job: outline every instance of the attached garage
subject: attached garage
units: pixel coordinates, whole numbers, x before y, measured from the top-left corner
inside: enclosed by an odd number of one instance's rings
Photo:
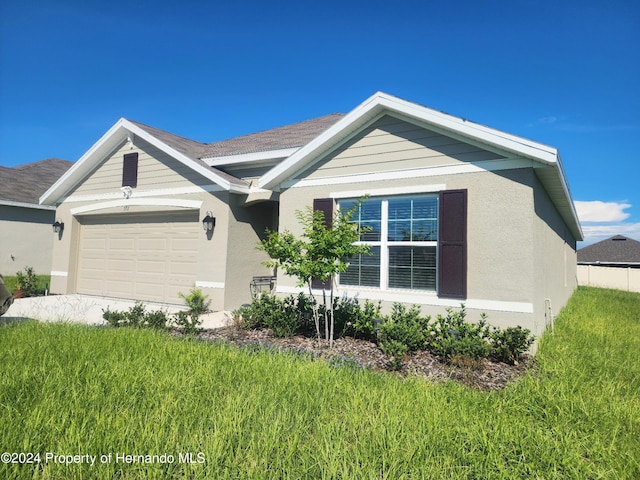
[[[80,232],[77,268],[77,292],[85,294],[126,298],[177,304],[183,302],[178,293],[185,293],[195,285],[199,236],[202,232],[197,210],[179,213],[99,215],[80,217]]]

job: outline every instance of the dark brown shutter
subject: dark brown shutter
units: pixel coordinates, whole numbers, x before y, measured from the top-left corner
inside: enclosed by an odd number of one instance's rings
[[[323,212],[325,224],[326,228],[328,229],[332,227],[334,205],[334,200],[331,198],[323,198],[319,199],[313,199],[313,210]],[[312,279],[312,288],[319,289],[331,289],[331,280],[329,279],[325,281],[318,279]]]
[[[137,187],[138,161],[138,153],[124,154],[123,167],[122,186]]]
[[[439,222],[440,223],[438,244],[439,260],[438,270],[439,268],[438,297],[465,299],[467,295],[467,189],[462,190],[452,190],[440,192]]]

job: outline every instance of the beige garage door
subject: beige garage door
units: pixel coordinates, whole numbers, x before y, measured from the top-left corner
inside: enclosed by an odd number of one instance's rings
[[[114,216],[95,216],[80,219],[81,227],[78,262],[77,292],[87,294],[172,303],[183,303],[177,292],[186,292],[196,283],[197,247],[200,234],[204,236],[197,211],[189,213],[153,215],[126,214]]]

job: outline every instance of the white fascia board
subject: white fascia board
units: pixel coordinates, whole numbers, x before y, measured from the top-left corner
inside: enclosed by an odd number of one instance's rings
[[[514,135],[426,107],[380,92],[378,92],[379,102],[384,108],[401,113],[435,126],[473,139],[522,156],[548,164],[555,164],[557,160],[557,149],[525,138]]]
[[[264,188],[272,188],[304,167],[308,162],[320,156],[343,141],[364,125],[387,112],[391,113],[396,112],[440,129],[490,145],[509,152],[547,164],[556,164],[558,154],[555,148],[541,144],[434,110],[395,97],[379,91],[357,107],[318,137],[307,144],[286,160],[267,172],[260,180],[260,186]]]
[[[286,158],[298,151],[300,147],[291,148],[247,153],[242,154],[202,158],[202,160],[210,166],[215,167],[219,166],[242,165],[254,163],[258,164],[281,159]]]
[[[31,203],[19,202],[3,200],[0,200],[0,205],[4,206],[15,207],[43,210],[55,211],[57,207],[53,206],[35,204]]]
[[[95,143],[83,154],[81,158],[46,191],[39,199],[40,204],[53,205],[69,190],[84,178],[91,170],[95,166],[91,160],[94,158],[101,158],[105,155],[117,145],[125,140],[126,134],[122,124],[127,120],[121,118]]]

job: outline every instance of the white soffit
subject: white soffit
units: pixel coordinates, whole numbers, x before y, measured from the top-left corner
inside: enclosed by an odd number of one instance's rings
[[[298,151],[300,147],[296,147],[292,148],[255,152],[233,155],[210,157],[205,157],[201,159],[211,167],[223,166],[254,164],[260,164],[283,159],[288,157]]]

